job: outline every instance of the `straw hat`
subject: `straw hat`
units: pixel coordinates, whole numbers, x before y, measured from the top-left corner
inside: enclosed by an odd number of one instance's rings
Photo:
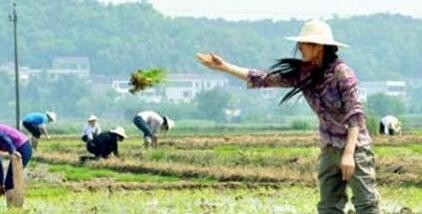
[[[299,36],[290,37],[286,37],[287,40],[290,40],[298,42],[305,42],[318,44],[325,45],[331,45],[341,47],[348,47],[348,45],[339,42],[334,39],[331,28],[326,22],[318,20],[313,20],[306,22],[303,26],[299,35]]]
[[[48,111],[46,112],[47,118],[48,116],[51,120],[51,121],[55,122],[57,120],[57,116],[56,113]]]
[[[170,130],[175,126],[175,122],[169,118],[165,116],[166,117],[164,117],[167,122],[168,130]]]
[[[125,132],[124,128],[119,126],[120,127],[117,127],[113,129],[110,130],[111,133],[114,133],[124,138],[128,138],[128,137]]]
[[[99,119],[94,115],[90,115],[89,119],[88,117],[88,122],[91,121],[96,121]]]

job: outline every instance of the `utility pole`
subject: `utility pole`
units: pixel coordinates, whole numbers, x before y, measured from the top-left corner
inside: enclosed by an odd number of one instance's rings
[[[20,129],[20,102],[19,83],[19,74],[18,55],[18,50],[17,31],[17,25],[18,19],[16,11],[16,4],[17,3],[13,2],[13,11],[11,15],[9,15],[9,19],[12,23],[13,21],[14,39],[14,55],[15,75],[15,82],[16,102],[16,127],[19,131]]]

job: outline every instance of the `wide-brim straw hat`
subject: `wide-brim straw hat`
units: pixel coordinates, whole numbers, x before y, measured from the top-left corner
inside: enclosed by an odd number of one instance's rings
[[[313,20],[306,22],[303,26],[298,36],[289,37],[285,37],[285,39],[294,41],[298,42],[302,42],[318,44],[323,45],[330,45],[339,47],[343,47],[345,48],[349,46],[345,44],[337,41],[336,41],[333,36],[331,28],[326,22],[319,20]]]
[[[128,138],[128,136],[127,136],[123,127],[117,127],[115,128],[110,130],[111,133],[114,133],[124,138]]]
[[[90,115],[90,116],[87,121],[89,122],[92,121],[96,121],[99,119],[94,115]]]
[[[175,122],[169,118],[167,117],[163,117],[165,118],[167,122],[168,130],[170,130],[175,126]]]
[[[51,120],[51,121],[55,122],[57,120],[57,116],[55,112],[46,111],[48,112],[46,112],[47,118],[48,116]]]

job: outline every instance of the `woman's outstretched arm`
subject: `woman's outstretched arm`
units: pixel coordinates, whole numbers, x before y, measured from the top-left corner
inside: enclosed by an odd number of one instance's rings
[[[248,77],[249,69],[230,64],[230,63],[226,62],[223,58],[213,53],[205,54],[201,53],[197,53],[197,57],[200,62],[204,65],[209,68],[227,73],[240,79],[246,81],[248,80]]]

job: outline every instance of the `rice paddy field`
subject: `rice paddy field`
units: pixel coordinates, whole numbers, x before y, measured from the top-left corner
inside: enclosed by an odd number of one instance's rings
[[[319,197],[316,174],[319,155],[318,135],[311,133],[285,132],[279,133],[270,132],[257,134],[235,134],[194,136],[190,135],[165,136],[161,138],[159,148],[144,150],[140,136],[133,136],[120,144],[119,152],[121,157],[104,160],[81,163],[78,156],[86,155],[85,144],[76,137],[55,136],[52,140],[40,142],[39,148],[25,173],[28,186],[24,208],[20,210],[7,210],[5,200],[0,201],[0,212],[6,213],[293,213],[316,213],[316,207]],[[399,137],[375,137],[374,149],[376,156],[376,164],[379,189],[382,198],[380,206],[383,213],[422,213],[422,135],[410,134]],[[352,206],[348,204],[346,211],[350,210]]]

